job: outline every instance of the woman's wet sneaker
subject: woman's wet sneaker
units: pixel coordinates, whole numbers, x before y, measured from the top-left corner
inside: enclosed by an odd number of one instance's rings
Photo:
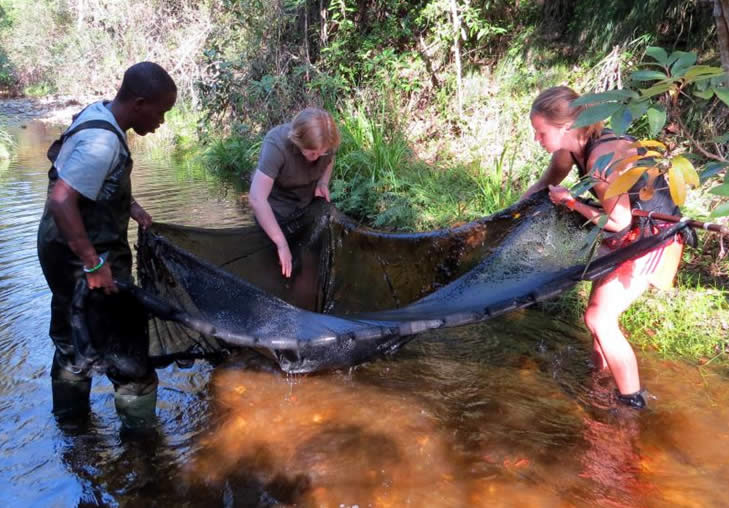
[[[638,410],[644,409],[646,407],[646,403],[643,394],[643,390],[630,394],[621,394],[616,391],[616,397],[619,402],[632,408]]]

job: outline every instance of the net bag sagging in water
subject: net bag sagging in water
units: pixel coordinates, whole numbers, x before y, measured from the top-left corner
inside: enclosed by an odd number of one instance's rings
[[[202,357],[233,347],[252,347],[270,354],[286,372],[302,373],[357,364],[376,355],[394,351],[424,330],[475,323],[559,294],[581,280],[591,280],[611,270],[621,262],[648,251],[681,229],[683,223],[589,262],[591,230],[580,215],[552,205],[544,190],[531,198],[495,214],[458,227],[420,233],[386,233],[359,226],[321,198],[281,226],[293,254],[293,274],[289,280],[281,275],[275,246],[259,227],[206,229],[158,223],[140,234],[138,246],[139,298],[155,294],[146,305],[153,315],[150,330],[150,354],[153,359],[179,360]]]

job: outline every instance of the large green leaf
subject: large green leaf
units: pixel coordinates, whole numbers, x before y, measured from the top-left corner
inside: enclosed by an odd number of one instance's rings
[[[670,90],[674,86],[674,82],[660,82],[649,88],[640,90],[644,98],[650,97],[662,94]]]
[[[640,96],[634,91],[625,89],[617,89],[615,90],[611,90],[604,92],[588,94],[583,95],[571,103],[574,106],[603,103],[605,102],[620,101],[624,99],[637,98]]]
[[[666,59],[666,64],[669,68],[675,61],[677,61],[683,52],[677,51],[670,53],[670,56]]]
[[[615,152],[610,152],[605,154],[604,154],[599,157],[598,158],[593,165],[593,171],[600,173],[605,169],[612,160]]]
[[[687,70],[696,63],[697,57],[696,53],[688,52],[678,52],[678,51],[674,53],[680,53],[679,57],[671,66],[671,73],[673,77],[683,77]]]
[[[708,191],[711,192],[709,193],[721,196],[729,197],[729,183],[724,183],[724,184],[714,187]]]
[[[693,92],[694,95],[703,99],[707,100],[711,98],[714,94],[714,93],[713,89],[709,89],[702,91],[695,89]]]
[[[718,67],[711,66],[705,65],[694,65],[685,72],[683,78],[690,82],[694,81],[698,81],[700,79],[706,79],[714,77],[720,76],[725,73],[722,68]]]
[[[611,115],[610,124],[611,128],[614,130],[616,135],[620,136],[624,134],[627,130],[631,123],[633,119],[632,114],[626,106],[623,106],[620,108]]]
[[[729,202],[724,202],[718,206],[711,212],[710,217],[713,218],[721,217],[729,215]]]
[[[632,80],[637,81],[651,81],[664,79],[668,78],[666,74],[662,72],[654,70],[642,70],[633,72],[630,76]]]
[[[666,113],[664,109],[656,106],[653,106],[648,109],[647,114],[649,125],[650,133],[651,137],[656,136],[661,130],[665,124],[666,120]]]
[[[666,62],[668,58],[668,54],[663,48],[659,47],[652,46],[648,46],[645,51],[646,55],[651,57],[655,60],[662,65],[666,65]]]
[[[687,80],[687,83],[692,84],[708,83],[709,84],[713,83],[717,79],[717,75],[701,75],[691,80]],[[725,79],[727,75],[721,73],[718,77],[722,79]]]
[[[636,101],[632,101],[627,105],[630,112],[633,118],[636,119],[640,118],[644,115],[651,104],[650,100],[640,100]]]
[[[729,106],[729,88],[723,87],[718,87],[713,89],[714,93],[716,94],[718,98],[728,106]]]
[[[590,189],[600,181],[590,176],[586,176],[581,179],[573,186],[570,189],[571,194],[575,196],[580,196],[585,192]]]
[[[621,103],[613,102],[607,102],[590,107],[580,113],[580,114],[571,128],[577,128],[591,125],[605,119],[622,107],[623,107]]]

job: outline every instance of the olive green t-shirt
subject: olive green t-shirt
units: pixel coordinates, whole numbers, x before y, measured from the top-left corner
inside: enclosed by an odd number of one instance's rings
[[[298,147],[288,139],[290,122],[273,128],[268,132],[264,138],[257,168],[261,172],[272,178],[274,182],[268,201],[276,215],[282,218],[291,215],[294,211],[305,207],[310,204],[314,197],[314,193],[317,182],[333,158],[331,153],[323,156],[313,162],[309,162],[303,155]]]

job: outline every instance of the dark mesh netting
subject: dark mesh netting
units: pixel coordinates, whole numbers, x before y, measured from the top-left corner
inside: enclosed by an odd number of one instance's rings
[[[150,352],[154,362],[202,357],[233,347],[252,347],[271,355],[286,372],[307,372],[356,364],[379,354],[394,351],[422,331],[477,322],[558,294],[582,280],[591,280],[609,271],[622,261],[641,254],[674,235],[683,223],[588,263],[593,235],[580,215],[552,206],[545,192],[494,215],[456,228],[410,234],[391,234],[360,227],[323,200],[317,200],[301,214],[282,225],[292,251],[295,266],[290,280],[281,276],[275,247],[260,228],[204,229],[157,223],[139,238],[138,265],[142,290],[135,290],[138,298],[153,315],[150,332]]]

